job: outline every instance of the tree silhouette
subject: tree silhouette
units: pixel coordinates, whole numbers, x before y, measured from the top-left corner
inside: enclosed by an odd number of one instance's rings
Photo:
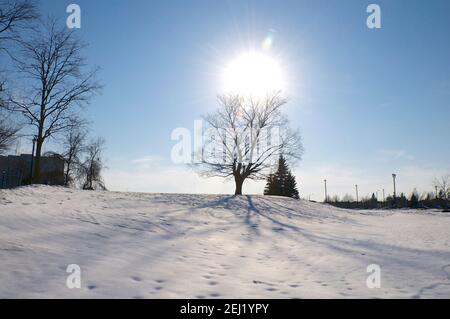
[[[40,179],[40,170],[41,154],[44,142],[60,133],[66,132],[77,123],[74,118],[78,117],[78,110],[88,104],[93,95],[99,92],[101,85],[95,80],[97,69],[85,71],[86,60],[82,55],[85,45],[76,35],[73,31],[68,30],[66,26],[57,26],[56,20],[50,19],[34,29],[30,41],[21,41],[21,58],[14,57],[19,73],[24,76],[26,87],[20,95],[12,94],[7,102],[8,109],[24,116],[30,126],[35,130],[37,139],[36,146],[36,154],[33,181],[38,183]]]
[[[201,174],[207,176],[216,176],[235,179],[235,195],[241,195],[243,183],[247,179],[253,179],[257,180],[266,179],[271,170],[275,166],[280,153],[293,162],[300,159],[303,149],[299,133],[290,129],[286,118],[281,113],[281,108],[286,102],[279,92],[269,93],[263,98],[247,98],[237,94],[231,94],[219,96],[220,107],[217,111],[205,117],[207,128],[208,136],[201,150],[201,160],[197,167],[201,170]]]

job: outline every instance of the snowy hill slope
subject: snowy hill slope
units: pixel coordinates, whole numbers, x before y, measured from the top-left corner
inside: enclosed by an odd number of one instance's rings
[[[325,298],[333,297],[344,298],[366,297],[371,298],[450,297],[450,214],[413,211],[394,212],[386,211],[349,211],[320,204],[275,197],[247,196],[121,193],[81,191],[43,186],[34,186],[0,192],[0,298],[20,297],[33,298],[104,298],[114,297],[137,298]],[[66,288],[67,269],[68,264],[78,264],[81,268],[81,289]],[[381,288],[369,289],[366,284],[367,274],[366,269],[369,264],[378,264],[381,268]]]

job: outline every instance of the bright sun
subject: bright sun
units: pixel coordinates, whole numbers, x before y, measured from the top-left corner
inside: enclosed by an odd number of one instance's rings
[[[248,97],[262,97],[271,92],[284,89],[283,79],[281,69],[276,60],[265,54],[254,52],[250,52],[241,55],[230,63],[224,70],[223,75],[223,88],[226,93],[230,93],[241,94]]]

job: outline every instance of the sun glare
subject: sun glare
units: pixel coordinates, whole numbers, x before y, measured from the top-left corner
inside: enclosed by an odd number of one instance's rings
[[[256,97],[261,97],[271,92],[284,89],[283,79],[281,69],[277,61],[269,56],[262,53],[251,52],[243,54],[233,61],[224,69],[223,76],[223,89],[225,93],[241,94],[245,96]]]

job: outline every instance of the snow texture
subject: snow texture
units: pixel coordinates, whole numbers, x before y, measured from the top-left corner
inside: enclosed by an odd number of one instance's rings
[[[0,298],[7,298],[431,298],[450,298],[450,214],[434,211],[405,210],[401,211],[351,211],[311,202],[276,197],[256,196],[157,194],[81,191],[47,186],[35,186],[0,191]],[[81,288],[69,289],[66,285],[68,264],[78,264],[81,268]],[[367,268],[371,263],[381,266],[381,288],[367,288]]]

